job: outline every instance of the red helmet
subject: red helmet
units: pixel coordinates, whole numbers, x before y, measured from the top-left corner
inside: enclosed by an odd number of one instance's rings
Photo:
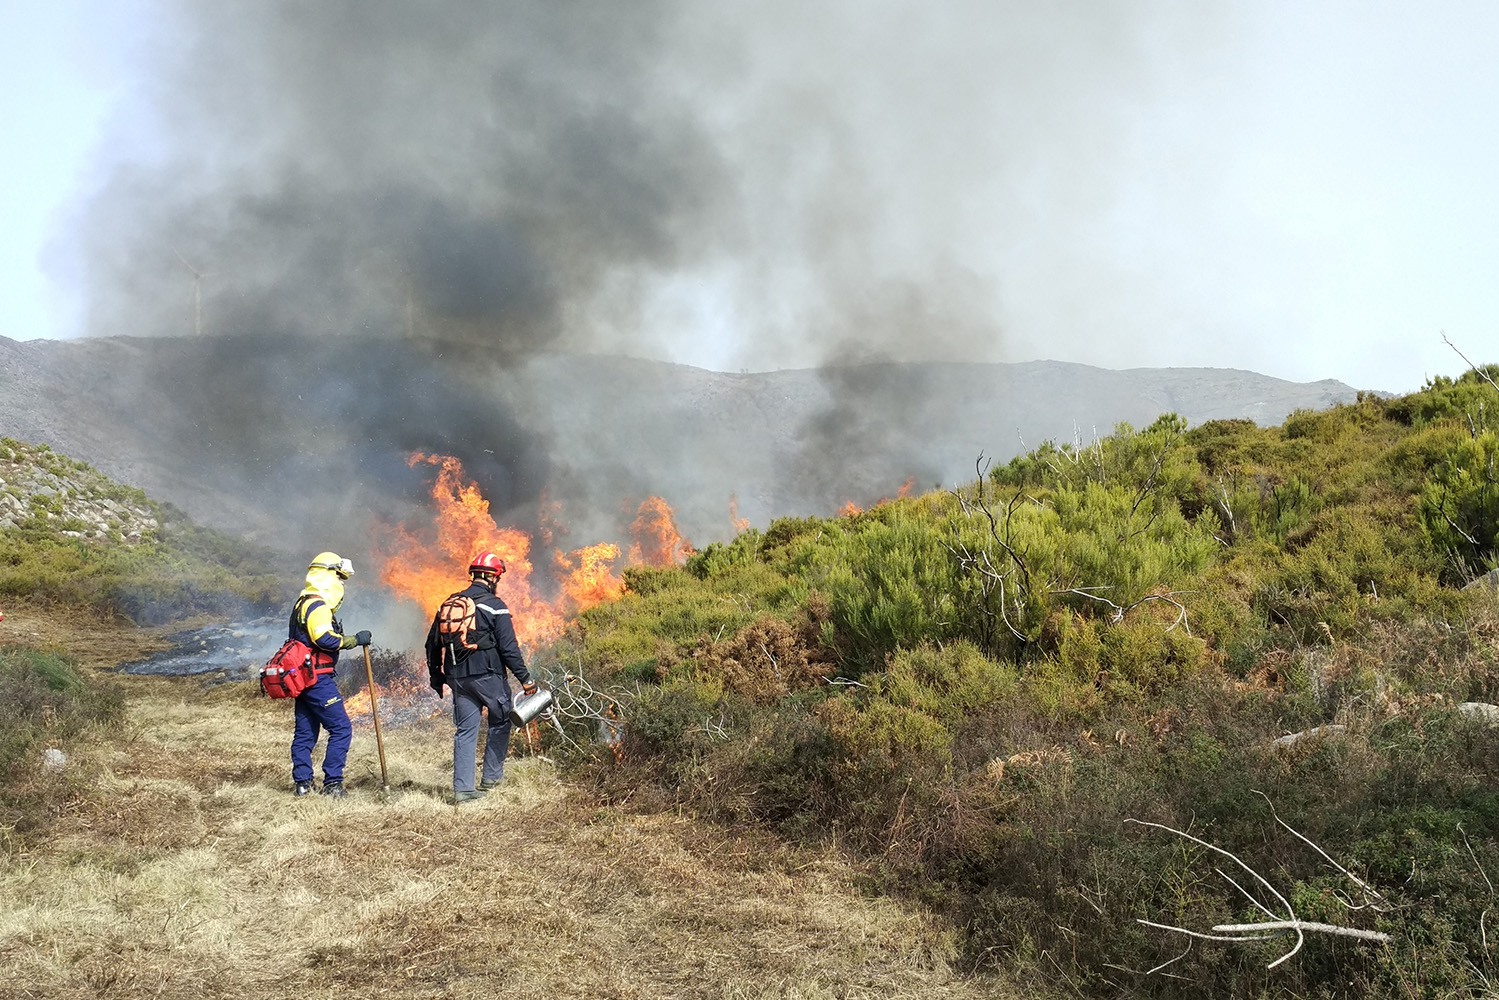
[[[483,573],[492,575],[498,578],[506,572],[505,562],[497,555],[491,551],[484,551],[477,555],[470,564],[469,571],[471,575]]]

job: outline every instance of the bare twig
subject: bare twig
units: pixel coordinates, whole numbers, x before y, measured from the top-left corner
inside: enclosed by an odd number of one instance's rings
[[[1166,962],[1158,965],[1146,971],[1145,975],[1151,975],[1156,973],[1185,957],[1191,951],[1192,943],[1189,938],[1186,947],[1182,953]]]
[[[1273,920],[1276,919],[1276,914],[1265,906],[1235,880],[1221,869],[1215,867],[1216,872],[1238,890],[1251,904]]]
[[[1138,918],[1139,923],[1200,939],[1239,942],[1265,939],[1272,936],[1269,932],[1294,932],[1297,940],[1291,949],[1267,965],[1267,969],[1273,969],[1297,954],[1305,944],[1305,934],[1310,932],[1377,942],[1388,942],[1392,937],[1382,932],[1364,930],[1299,919],[1287,898],[1254,869],[1233,853],[1186,832],[1166,825],[1130,818],[1126,822],[1166,831],[1230,859],[1251,876],[1278,901],[1285,914],[1283,919],[1257,900],[1237,882],[1220,870],[1214,869],[1261,911],[1270,917],[1269,922],[1213,925],[1210,934]],[[1332,860],[1322,849],[1278,818],[1272,805],[1271,811],[1276,821],[1318,852],[1326,860],[1368,893],[1378,898],[1378,894],[1372,888]]]
[[[1270,939],[1273,935],[1266,934],[1248,935],[1209,934],[1171,925],[1155,922],[1141,918],[1137,918],[1137,922],[1143,925],[1171,931],[1196,939],[1207,940],[1239,942]]]
[[[1450,348],[1456,352],[1463,361],[1481,378],[1497,390],[1499,390],[1499,384],[1496,384],[1494,379],[1476,365],[1460,350],[1451,341],[1443,331],[1442,334],[1442,339]]]
[[[1157,479],[1164,465],[1164,461],[1177,442],[1178,435],[1173,433],[1162,444],[1156,455],[1150,472],[1145,482],[1141,487],[1130,510],[1129,520],[1132,521],[1140,506],[1146,498],[1152,496],[1157,485]],[[1144,525],[1132,532],[1130,537],[1143,533],[1155,521],[1159,514],[1159,505],[1153,505],[1151,516]]]
[[[1366,882],[1353,874],[1335,861],[1319,846],[1281,819],[1276,811],[1272,802],[1263,792],[1256,789],[1252,792],[1265,800],[1276,822],[1314,850],[1325,860],[1362,890],[1376,899],[1384,899],[1375,889]]]
[[[1165,595],[1148,595],[1125,607],[1091,592],[1108,588],[1096,587],[1086,588],[1073,588],[1050,592],[1054,594],[1069,593],[1103,603],[1113,609],[1110,619],[1113,624],[1117,624],[1133,609],[1151,601],[1160,601],[1170,604],[1178,610],[1178,616],[1172,625],[1167,627],[1164,631],[1169,632],[1179,625],[1186,625],[1186,634],[1191,635],[1185,607],[1179,602],[1173,599],[1174,595],[1187,592],[1172,591]]]
[[[1441,501],[1438,506],[1438,510],[1449,526],[1458,533],[1472,546],[1476,549],[1481,547],[1477,539],[1453,521],[1447,513],[1446,506],[1448,491],[1447,487],[1444,483]]]
[[[1494,893],[1494,886],[1474,853],[1463,826],[1460,822],[1457,826],[1458,831],[1462,837],[1468,853],[1484,879],[1492,900]],[[1487,906],[1480,915],[1480,931],[1482,947],[1486,953],[1489,947],[1486,932],[1486,918],[1488,911]]]
[[[1228,533],[1231,539],[1237,540],[1238,530],[1232,507],[1232,499],[1227,486],[1220,475],[1216,480],[1217,503],[1219,508],[1223,513],[1227,521]]]

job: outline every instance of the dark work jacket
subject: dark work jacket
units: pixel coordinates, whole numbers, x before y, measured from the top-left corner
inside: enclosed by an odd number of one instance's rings
[[[459,593],[473,600],[476,606],[475,624],[469,639],[480,647],[469,651],[460,645],[455,648],[446,648],[439,638],[437,615],[433,618],[426,641],[425,649],[431,687],[440,695],[448,678],[477,676],[489,673],[503,674],[505,668],[522,684],[529,682],[530,678],[515,632],[509,609],[501,599],[481,583],[474,582]]]

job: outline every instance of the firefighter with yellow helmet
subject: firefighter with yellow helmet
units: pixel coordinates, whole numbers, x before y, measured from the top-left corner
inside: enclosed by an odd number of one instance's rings
[[[345,595],[345,583],[354,573],[352,561],[328,550],[315,556],[308,566],[305,584],[292,609],[289,620],[289,638],[301,640],[313,650],[315,682],[295,698],[295,727],[291,747],[292,777],[297,797],[309,795],[313,790],[312,752],[323,729],[329,735],[323,761],[322,795],[344,797],[343,774],[353,730],[334,677],[340,650],[369,645],[372,637],[368,629],[346,635],[336,615]]]

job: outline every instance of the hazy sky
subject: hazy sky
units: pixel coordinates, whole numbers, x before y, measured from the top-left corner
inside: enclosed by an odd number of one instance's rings
[[[193,332],[195,279],[206,333],[258,323],[410,335],[414,328],[656,358],[724,371],[789,368],[865,358],[1012,361],[1058,359],[1110,367],[1240,367],[1301,382],[1331,377],[1361,388],[1403,391],[1464,368],[1442,332],[1475,361],[1499,360],[1499,3],[1485,2],[1057,2],[868,0],[596,3],[111,0],[54,0],[0,5],[0,335],[20,338]]]

